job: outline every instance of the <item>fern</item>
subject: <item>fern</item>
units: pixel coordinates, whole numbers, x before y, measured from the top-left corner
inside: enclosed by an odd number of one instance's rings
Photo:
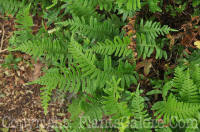
[[[58,87],[64,89],[65,85],[65,77],[58,71],[60,70],[56,68],[52,68],[47,71],[45,75],[34,81],[30,83],[27,84],[37,84],[44,85],[44,87],[40,88],[41,92],[42,108],[43,106],[44,112],[46,115],[48,112],[48,106],[51,99],[51,97],[53,90],[57,88]]]
[[[88,38],[93,39],[102,40],[107,39],[111,39],[118,34],[119,31],[118,28],[109,21],[108,20],[103,22],[99,22],[96,18],[92,17],[90,17],[90,19],[89,23],[86,22],[84,17],[78,18],[80,17],[74,17],[73,19],[65,21],[66,22],[56,23],[65,26],[69,25],[71,26],[70,29],[72,32],[73,33],[77,33],[81,35],[88,36]]]
[[[113,9],[114,0],[93,0],[96,1],[100,8],[100,10],[104,10],[103,9],[107,11],[111,11],[112,7]]]
[[[67,8],[71,14],[75,17],[80,17],[78,18],[84,17],[84,19],[89,20],[88,18],[90,18],[87,16],[96,16],[97,14],[95,10],[95,6],[93,1],[85,0],[69,0],[71,1],[67,1]]]
[[[110,41],[111,40],[107,40],[104,42],[100,42],[96,44],[98,45],[93,46],[92,49],[93,52],[99,53],[103,55],[110,55],[114,54],[115,56],[122,57],[122,56],[124,57],[129,55],[133,52],[129,49],[128,50],[128,46],[130,43],[130,39],[126,37],[122,38],[124,39],[122,41],[119,37],[115,37],[114,40],[114,42]]]
[[[102,102],[104,105],[105,114],[108,115],[113,115],[112,118],[113,119],[118,119],[128,116],[130,116],[130,112],[128,111],[127,104],[124,102],[119,102],[119,100],[121,97],[120,93],[121,94],[123,90],[123,89],[118,86],[120,82],[120,78],[119,80],[115,80],[114,76],[112,79],[112,82],[106,82],[109,84],[108,88],[104,89],[104,92],[108,95],[103,97],[104,99],[104,101]]]
[[[190,68],[193,70],[190,70],[191,77],[195,84],[196,84],[197,88],[200,88],[200,66],[197,64],[193,64],[195,65]]]
[[[199,103],[200,101],[200,96],[199,91],[197,87],[194,83],[192,79],[190,79],[189,69],[188,71],[187,69],[187,73],[186,71],[185,76],[183,84],[181,85],[182,87],[179,91],[180,97],[181,95],[181,100],[186,101],[184,102]]]
[[[10,41],[11,44],[16,46],[25,41],[32,39],[33,35],[32,34],[32,28],[34,24],[33,23],[32,16],[31,18],[29,11],[30,13],[30,8],[31,4],[25,8],[24,9],[19,11],[16,16],[16,21],[17,25],[15,26],[17,29],[18,30],[14,32],[14,37],[13,35]]]
[[[127,10],[137,10],[141,8],[141,4],[140,0],[116,0],[116,4],[120,7],[123,6],[125,6]]]
[[[15,16],[19,11],[23,11],[24,7],[25,7],[27,6],[25,2],[25,0],[20,1],[18,0],[8,0],[4,1],[6,0],[1,0],[0,3],[0,12],[3,14]]]
[[[178,120],[183,119],[185,120],[191,118],[196,118],[195,114],[198,114],[200,105],[199,103],[200,99],[199,96],[199,88],[197,87],[198,83],[195,82],[191,76],[195,75],[191,73],[194,73],[192,72],[198,73],[198,69],[197,71],[193,71],[192,69],[188,68],[177,67],[175,70],[175,77],[170,81],[165,84],[163,88],[163,96],[165,101],[161,101],[154,104],[153,109],[154,110],[156,110],[156,114],[154,114],[159,116],[157,118],[163,117],[167,124],[168,122],[169,124],[170,119],[172,119],[172,122],[175,123],[175,121],[180,121]],[[170,92],[170,94],[167,100],[165,100],[166,97],[168,92]],[[175,116],[176,120],[174,118]]]
[[[137,125],[133,127],[139,132],[140,131],[151,132],[151,127],[152,127],[150,115],[149,117],[147,110],[145,108],[145,103],[144,98],[140,96],[141,92],[140,94],[139,86],[138,85],[136,92],[134,94],[131,105],[131,111],[133,114],[134,120],[134,124]]]
[[[143,20],[143,18],[140,23],[138,28],[138,32],[146,34],[149,38],[154,39],[158,37],[158,35],[163,35],[167,34],[171,31],[176,31],[178,30],[172,29],[166,25],[162,26],[161,25],[159,22],[147,21],[146,21],[145,25]]]
[[[155,48],[156,52],[156,59],[161,59],[163,56],[166,60],[167,59],[167,55],[166,51],[163,51],[162,49],[164,45],[165,41],[164,38],[162,41],[158,42],[157,43],[156,39],[159,35],[163,35],[167,34],[171,31],[177,31],[175,30],[170,28],[166,25],[165,25],[161,27],[160,23],[158,22],[147,21],[144,25],[143,18],[140,23],[139,27],[137,27],[137,31],[138,31],[136,35],[137,37],[136,42],[137,40],[137,47],[138,55],[140,58],[143,54],[143,58],[150,57],[151,55],[154,51]]]
[[[184,78],[185,74],[183,70],[184,70],[184,68],[178,67],[175,69],[175,74],[174,72],[175,77],[173,79],[173,86],[177,88],[177,89],[181,89],[182,85],[184,82]]]
[[[157,12],[162,12],[162,10],[158,5],[158,3],[161,1],[159,0],[148,0],[142,3],[145,4],[143,5],[148,4],[150,11],[154,13]]]
[[[163,46],[163,42],[160,42],[160,44],[156,42],[156,41],[152,39],[148,36],[144,36],[146,35],[142,33],[141,34],[137,33],[137,49],[138,57],[139,57],[143,56],[143,60],[144,59],[151,56],[153,53],[155,49],[156,51],[156,59],[159,59],[157,58],[161,59],[163,56],[166,60],[167,59],[167,55],[166,51],[162,50]]]
[[[134,76],[133,77],[134,72],[133,69],[130,64],[126,63],[124,65],[121,61],[119,64],[117,68],[119,70],[115,70],[112,66],[111,58],[109,57],[105,57],[104,62],[104,68],[103,66],[104,71],[96,66],[95,64],[97,60],[95,54],[94,55],[91,51],[87,51],[84,53],[82,48],[77,42],[73,41],[72,42],[69,48],[69,53],[71,53],[73,57],[75,63],[79,64],[79,66],[77,67],[81,68],[81,70],[83,77],[88,77],[91,79],[95,79],[97,80],[96,84],[97,82],[100,86],[104,86],[107,80],[110,80],[110,75],[114,76],[118,78],[122,78],[122,82],[121,84],[123,88],[125,85],[131,86],[129,85],[134,82],[135,83],[137,82]],[[130,69],[132,69],[132,74],[130,73]],[[98,82],[101,82],[100,85]]]
[[[95,84],[96,82],[96,80],[93,80],[89,78],[85,77],[81,74],[80,68],[79,68],[76,66],[70,66],[67,68],[63,68],[63,72],[65,73],[65,76],[67,80],[65,81],[67,81],[66,88],[67,90],[68,88],[69,92],[73,93],[77,93],[82,90],[82,92],[85,92],[90,94],[94,93],[97,87]]]
[[[182,120],[193,119],[195,118],[197,113],[199,113],[199,111],[200,105],[190,103],[186,103],[177,101],[177,100],[174,95],[170,94],[170,95],[167,100],[168,101],[162,101],[158,102],[153,105],[152,110],[156,110],[155,114],[154,114],[159,120],[163,115],[163,119],[165,123],[169,123],[170,122],[175,123],[177,121]]]
[[[88,96],[83,96],[78,98],[74,100],[73,101],[71,105],[69,105],[68,111],[73,115],[70,118],[71,121],[70,126],[71,126],[69,130],[72,131],[72,130],[81,131],[87,130],[87,128],[91,128],[95,121],[101,120],[102,116],[102,112],[100,104],[97,100]],[[96,126],[97,128],[97,124],[95,124]],[[89,101],[86,101],[87,100]]]
[[[184,68],[177,67],[175,70],[175,76],[173,80],[173,84],[172,85],[176,88],[175,91],[177,91],[181,98],[181,100],[182,100],[186,102],[197,103],[199,103],[200,99],[199,96],[199,92],[198,83],[195,82],[197,81],[193,81],[192,77],[191,79],[192,74],[190,73],[194,73],[194,71],[190,72],[192,71],[189,69],[185,70]],[[195,71],[195,73],[199,74],[198,73],[198,71]]]
[[[62,42],[58,40],[54,40],[50,37],[46,38],[47,37],[41,38],[41,39],[36,36],[34,40],[30,40],[26,42],[25,42],[13,50],[14,51],[18,50],[26,53],[33,56],[34,58],[46,56],[45,57],[46,60],[50,60],[54,61],[59,60],[64,61],[67,51],[66,52],[66,47],[63,42]]]

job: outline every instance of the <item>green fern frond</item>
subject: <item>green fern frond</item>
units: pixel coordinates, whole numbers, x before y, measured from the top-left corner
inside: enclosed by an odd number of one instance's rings
[[[161,25],[159,22],[147,21],[146,21],[145,25],[143,20],[144,19],[142,19],[139,26],[138,32],[143,33],[147,35],[152,39],[154,39],[158,37],[159,35],[163,35],[167,34],[171,31],[178,31],[176,30],[171,28],[166,25],[162,26]]]
[[[19,11],[23,11],[24,7],[25,7],[27,6],[25,2],[25,0],[20,1],[18,0],[1,0],[0,3],[0,12],[3,14],[15,16]]]
[[[180,90],[182,88],[182,84],[184,83],[185,72],[184,71],[185,69],[181,67],[177,67],[175,70],[173,81],[173,87],[174,87]]]
[[[30,9],[31,5],[30,3],[29,6],[27,6],[23,7],[23,10],[18,11],[17,15],[16,16],[16,22],[17,24],[15,26],[17,30],[14,32],[14,36],[13,34],[11,41],[10,39],[10,44],[17,46],[20,44],[33,38],[32,29],[33,25],[34,27],[32,16],[31,18],[29,11],[30,13]]]
[[[70,46],[69,47],[69,53],[72,54],[73,57],[75,62],[80,65],[77,67],[81,68],[83,73],[84,73],[83,76],[91,76],[91,79],[100,77],[101,72],[100,69],[97,68],[94,63],[95,63],[96,59],[95,55],[91,52],[89,52],[89,51],[84,54],[81,45],[76,42],[77,41],[72,41]]]
[[[67,8],[74,18],[75,17],[80,17],[78,18],[84,17],[86,20],[90,20],[87,18],[91,18],[87,16],[95,16],[93,17],[97,16],[97,12],[96,14],[95,9],[96,8],[94,2],[90,0],[91,1],[87,0],[70,0],[68,1],[67,2]]]
[[[137,10],[141,8],[141,4],[140,0],[116,0],[116,4],[120,7],[125,6],[127,10],[133,10],[133,11]]]
[[[97,3],[99,6],[101,11],[102,9],[103,11],[103,9],[107,11],[111,11],[112,7],[113,9],[114,0],[93,0],[99,3]]]
[[[86,22],[84,17],[78,18],[80,17],[75,17],[72,19],[68,20],[64,22],[58,23],[57,24],[64,26],[70,25],[70,29],[72,32],[73,33],[77,33],[86,36],[88,36],[88,38],[93,39],[102,40],[107,39],[111,39],[118,34],[119,31],[118,27],[117,27],[110,22],[112,21],[105,20],[107,21],[100,22],[95,18],[94,17],[90,17],[90,19],[89,23]]]
[[[17,23],[21,25],[16,25],[16,28],[18,28],[22,30],[28,30],[29,32],[32,31],[31,28],[34,24],[33,23],[32,16],[31,18],[29,11],[30,13],[30,10],[31,4],[28,6],[23,10],[20,10],[18,14],[16,16],[17,19],[16,22]]]
[[[77,66],[68,66],[68,68],[65,67],[63,70],[66,80],[66,88],[70,93],[74,92],[72,93],[77,93],[81,91],[90,94],[94,93],[97,87],[96,84],[96,80],[91,79],[83,76],[79,67]]]
[[[122,80],[121,86],[124,87],[125,87],[125,83],[128,86],[134,82],[135,83],[137,83],[136,78],[133,76],[137,73],[134,72],[134,67],[133,67],[127,62],[125,63],[119,62],[119,64],[117,68],[117,71],[112,65],[111,58],[106,56],[104,59],[104,63],[103,61],[104,67],[101,69],[96,66],[96,64],[97,60],[95,54],[94,54],[90,51],[86,51],[84,54],[84,52],[81,46],[81,45],[74,41],[72,41],[69,47],[69,53],[72,54],[74,61],[74,62],[78,64],[78,66],[81,70],[83,77],[88,77],[91,79],[96,79],[98,83],[101,86],[103,86],[107,83],[105,82],[111,79],[110,76],[114,76],[117,78],[121,78]]]
[[[58,87],[64,89],[66,83],[65,79],[66,79],[61,73],[60,75],[59,69],[55,68],[52,68],[47,71],[45,75],[34,81],[27,84],[37,84],[44,85],[44,87],[40,88],[41,92],[41,94],[42,106],[44,110],[44,113],[47,114],[48,112],[48,107],[49,103],[51,100],[52,91]]]
[[[141,34],[137,33],[136,36],[137,34],[137,49],[138,57],[144,56],[143,57],[144,60],[146,57],[150,57],[151,55],[151,53],[152,55],[155,49],[156,53],[156,59],[159,59],[157,58],[161,59],[163,56],[166,60],[167,59],[167,55],[166,51],[162,50],[163,47],[162,42],[158,43],[157,44],[155,40],[150,38],[151,37],[142,33]]]
[[[135,127],[138,132],[143,131],[147,132],[151,132],[151,127],[152,127],[150,115],[149,117],[147,110],[145,108],[145,102],[144,98],[140,96],[141,93],[139,89],[139,84],[134,95],[133,96],[132,102],[131,105],[131,111],[133,114]]]
[[[74,130],[80,131],[84,131],[86,128],[90,128],[91,126],[90,122],[91,123],[95,123],[94,121],[101,120],[102,118],[102,112],[101,107],[99,101],[94,98],[92,98],[88,96],[82,96],[77,98],[72,101],[72,104],[70,104],[68,110],[71,114],[72,116],[70,118],[71,121],[69,129],[72,128]],[[96,125],[98,124],[94,124]]]
[[[21,51],[33,56],[34,58],[41,57],[45,56],[45,59],[48,60],[64,60],[65,57],[67,52],[67,48],[65,44],[65,43],[62,42],[58,40],[54,40],[50,37],[46,37],[42,38],[35,37],[35,39],[25,42],[13,50],[14,51]]]
[[[105,112],[106,115],[112,115],[111,119],[119,119],[125,117],[130,116],[130,112],[128,108],[127,109],[127,105],[126,102],[120,102],[119,99],[121,98],[121,94],[123,90],[123,89],[119,87],[120,81],[120,79],[116,80],[114,79],[116,78],[112,77],[112,81],[110,82],[106,82],[108,83],[108,87],[104,89],[104,91],[106,94],[106,96],[103,96],[103,102],[102,102]]]
[[[190,71],[191,77],[194,82],[197,86],[197,87],[200,91],[200,66],[198,64],[194,64],[190,69]]]
[[[179,93],[181,97],[181,100],[185,102],[195,103],[199,103],[200,101],[200,97],[199,90],[195,84],[194,83],[192,79],[190,79],[190,77],[189,68],[185,73],[184,80],[183,84],[180,86],[182,86],[180,90],[179,88]]]
[[[162,116],[165,123],[169,123],[170,122],[175,123],[175,121],[191,119],[192,118],[194,119],[199,112],[200,105],[195,104],[191,103],[186,103],[177,101],[176,97],[174,95],[170,94],[170,95],[167,100],[168,101],[162,101],[158,102],[153,105],[152,110],[153,110],[157,111],[153,114],[158,117],[156,118],[159,119],[160,119]]]
[[[159,5],[160,0],[148,0],[143,3],[144,4],[148,4],[150,11],[154,13],[157,12],[162,12],[162,10],[159,6],[158,3]]]
[[[105,42],[98,42],[97,45],[96,45],[92,47],[92,51],[97,52],[95,53],[99,53],[103,55],[110,55],[114,54],[116,56],[120,57],[124,57],[129,55],[133,52],[132,51],[131,49],[128,49],[128,45],[130,44],[130,39],[128,37],[124,37],[123,40],[118,37],[115,37],[113,42],[107,39]]]

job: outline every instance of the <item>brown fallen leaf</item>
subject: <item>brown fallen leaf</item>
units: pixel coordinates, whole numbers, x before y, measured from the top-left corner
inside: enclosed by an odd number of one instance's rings
[[[34,64],[34,72],[32,77],[32,81],[36,80],[37,79],[41,76],[41,70],[43,66],[42,62],[39,60],[36,61],[38,62]]]

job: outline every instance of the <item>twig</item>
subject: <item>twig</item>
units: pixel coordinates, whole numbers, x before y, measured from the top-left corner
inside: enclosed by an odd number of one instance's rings
[[[3,49],[5,50],[0,50],[0,54],[1,53],[8,51],[8,49]]]
[[[2,25],[2,33],[1,44],[0,51],[2,51],[4,39],[5,32],[4,29],[4,25]]]

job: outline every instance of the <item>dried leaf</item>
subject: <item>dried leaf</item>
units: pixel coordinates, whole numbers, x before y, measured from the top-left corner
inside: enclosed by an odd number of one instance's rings
[[[200,41],[197,41],[193,43],[195,44],[193,45],[197,46],[198,49],[200,49]]]

